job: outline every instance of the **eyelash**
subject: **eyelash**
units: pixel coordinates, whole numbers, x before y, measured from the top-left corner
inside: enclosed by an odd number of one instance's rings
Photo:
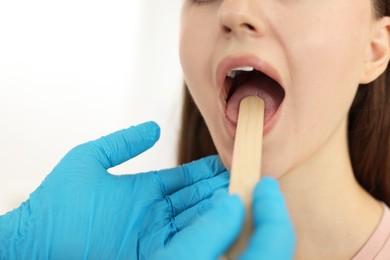
[[[212,3],[213,2],[218,0],[191,0],[191,2],[192,2],[199,5],[208,4]]]

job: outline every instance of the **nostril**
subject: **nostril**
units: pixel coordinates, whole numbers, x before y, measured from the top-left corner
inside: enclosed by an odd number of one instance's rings
[[[256,30],[255,27],[250,24],[246,23],[241,26],[245,27],[251,31],[255,31]]]
[[[228,26],[226,25],[222,25],[222,29],[223,33],[228,34],[232,33],[234,31],[238,32],[241,31],[245,32],[244,31],[250,32],[252,33],[257,31],[256,27],[249,23],[243,23],[235,27]]]
[[[232,32],[232,29],[228,28],[230,27],[224,26],[223,27],[223,31],[224,33],[228,33]]]

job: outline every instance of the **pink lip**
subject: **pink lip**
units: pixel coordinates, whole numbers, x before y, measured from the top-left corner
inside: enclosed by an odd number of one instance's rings
[[[220,94],[221,100],[225,107],[227,93],[225,93],[225,89],[224,84],[227,74],[230,70],[234,68],[246,66],[250,66],[259,71],[263,73],[277,82],[284,89],[280,75],[276,69],[273,66],[266,62],[261,60],[254,56],[250,55],[246,55],[242,56],[236,57],[231,56],[224,58],[219,64],[216,71],[216,81]],[[265,136],[272,129],[276,122],[280,111],[283,104],[282,102],[278,109],[271,118],[265,122],[263,135]],[[232,122],[226,118],[228,131],[231,136],[234,137],[236,129],[236,124]]]

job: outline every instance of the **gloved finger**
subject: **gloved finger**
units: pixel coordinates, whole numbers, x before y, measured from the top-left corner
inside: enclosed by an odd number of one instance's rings
[[[223,172],[223,173],[211,178],[200,181],[190,186],[188,186],[168,196],[167,195],[167,200],[170,204],[172,208],[172,212],[173,216],[175,216],[190,208],[194,206],[203,200],[211,197],[214,192],[218,189],[223,188],[228,186],[229,180],[229,172]]]
[[[201,180],[210,178],[215,176],[227,170],[226,169],[220,160],[219,157],[214,155],[215,156],[209,156],[192,162],[173,169],[164,170],[154,173],[158,175],[162,183],[163,188],[165,195],[169,195],[185,187],[193,184]]]
[[[169,196],[164,196],[154,200],[153,207],[145,209],[148,213],[144,218],[145,223],[154,223],[151,225],[149,224],[142,229],[146,235],[141,236],[150,236],[150,232],[156,232],[156,230],[163,230],[159,233],[162,235],[161,241],[168,234],[174,234],[179,230],[187,226],[192,220],[197,218],[208,209],[210,204],[208,201],[213,194],[221,187],[226,187],[229,180],[229,173],[225,172],[212,178],[201,181],[183,189]],[[131,177],[132,175],[122,176],[121,178]],[[153,236],[157,237],[158,233]]]
[[[241,258],[244,259],[293,259],[295,248],[295,236],[291,220],[289,216],[287,207],[282,194],[279,188],[277,181],[273,179],[265,177],[261,181],[255,188],[254,192],[253,209],[253,213],[255,229],[248,246]]]
[[[219,204],[227,194],[227,189],[219,189],[209,198],[202,200],[185,210],[179,214],[172,218],[172,224],[175,228],[175,232],[179,232],[183,229],[189,226],[200,217],[217,204]]]
[[[212,208],[188,227],[175,234],[167,244],[163,250],[158,251],[156,259],[188,259],[189,256],[192,259],[216,259],[220,256],[227,250],[237,237],[241,229],[244,217],[244,208],[242,203],[237,195],[229,196],[226,191],[225,194],[219,202],[214,204]]]
[[[147,122],[132,127],[115,132],[94,141],[90,141],[75,148],[69,154],[74,153],[76,157],[80,153],[84,154],[83,160],[85,160],[85,156],[89,156],[92,160],[95,160],[106,169],[116,166],[138,155],[153,146],[160,136],[160,127],[154,122]]]
[[[175,228],[175,232],[179,232],[191,225],[193,222],[212,208],[214,203],[213,202],[211,198],[209,198],[201,201],[193,207],[189,208],[181,213],[172,218],[172,224]]]

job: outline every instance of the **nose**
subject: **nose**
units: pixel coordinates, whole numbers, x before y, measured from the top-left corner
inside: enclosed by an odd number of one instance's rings
[[[240,37],[245,35],[249,36],[260,36],[264,33],[265,25],[260,13],[253,10],[253,6],[250,5],[251,0],[223,0],[220,6],[218,14],[218,18],[221,26],[220,27],[223,33],[227,35],[234,35]]]

